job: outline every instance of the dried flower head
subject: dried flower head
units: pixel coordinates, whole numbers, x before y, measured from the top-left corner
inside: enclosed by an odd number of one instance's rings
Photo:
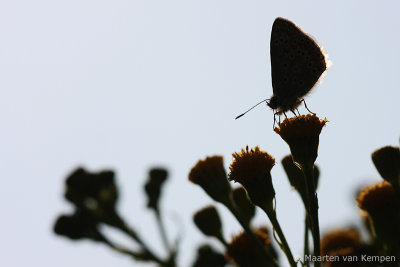
[[[380,213],[384,209],[389,209],[399,207],[400,201],[399,203],[399,198],[396,194],[393,187],[390,183],[386,182],[382,182],[366,188],[358,195],[357,199],[358,205],[361,209],[366,211],[371,214]]]
[[[382,178],[389,182],[393,185],[398,187],[400,183],[400,152],[399,147],[386,146],[376,150],[372,154],[372,159],[375,166]]]
[[[223,165],[223,156],[213,156],[211,157],[207,157],[203,160],[199,160],[196,164],[191,170],[189,174],[189,180],[194,183],[200,185],[207,194],[217,202],[226,203],[230,201],[231,193],[231,188],[229,183],[227,177],[225,169]]]
[[[54,231],[56,234],[64,236],[74,240],[86,238],[96,241],[103,241],[105,240],[98,230],[97,226],[98,224],[96,219],[89,213],[83,210],[78,210],[72,215],[62,215],[58,217],[54,226]]]
[[[315,114],[313,115],[308,114],[306,115],[298,116],[290,118],[286,118],[278,127],[274,128],[274,131],[279,134],[284,141],[289,145],[293,159],[295,163],[304,165],[308,164],[309,165],[314,163],[316,159],[318,154],[319,136],[323,127],[324,127],[327,121],[326,119],[320,120]]]
[[[76,206],[80,210],[89,213],[100,222],[108,224],[112,226],[119,227],[123,224],[116,210],[116,206],[118,199],[118,190],[115,181],[115,175],[113,171],[109,170],[105,170],[95,173],[89,172],[82,168],[78,168],[66,178],[66,187],[65,198]]]
[[[304,202],[305,202],[307,198],[306,193],[306,185],[305,178],[303,174],[303,173],[298,166],[294,164],[293,160],[291,155],[288,155],[283,158],[281,162],[288,177],[290,183],[292,187],[298,191],[303,201]],[[317,188],[319,175],[319,169],[315,164],[314,169],[314,182],[315,188]]]
[[[166,169],[162,168],[154,168],[149,171],[149,177],[144,186],[144,189],[148,198],[147,207],[151,209],[158,210],[159,208],[159,198],[160,200],[162,186],[167,179],[168,173]]]
[[[80,208],[93,209],[97,208],[98,206],[102,206],[102,208],[113,209],[118,199],[118,193],[114,179],[114,171],[106,170],[96,173],[91,173],[82,168],[78,168],[66,178],[66,190],[65,195],[66,199],[73,203],[75,205]]]
[[[234,160],[230,166],[230,179],[236,180],[237,182],[241,182],[241,180],[246,180],[248,176],[253,177],[263,177],[270,172],[275,163],[275,159],[270,155],[266,152],[261,150],[259,146],[257,146],[249,150],[248,146],[246,146],[246,149],[242,149],[240,153],[233,153]]]
[[[367,212],[371,221],[371,225],[376,236],[388,245],[400,246],[400,230],[398,226],[400,225],[400,199],[393,187],[390,183],[384,181],[384,182],[368,187],[361,192],[357,198],[358,206],[363,210]]]
[[[219,252],[215,251],[211,246],[207,245],[203,245],[198,248],[197,253],[197,257],[195,261],[192,265],[194,267],[207,267],[212,266],[219,267],[223,267],[227,265],[226,259],[225,259],[224,255]]]
[[[352,228],[348,228],[346,229],[339,229],[333,230],[327,233],[322,237],[321,242],[321,255],[331,255],[331,252],[336,251],[340,249],[353,248],[351,249],[358,250],[361,246],[361,238],[360,234],[356,229]]]
[[[271,205],[273,199],[275,195],[275,192],[272,184],[272,180],[270,172],[275,163],[275,159],[265,151],[261,151],[259,147],[257,146],[249,150],[247,146],[246,149],[242,149],[240,153],[233,153],[233,161],[230,166],[230,170],[229,179],[240,183],[246,190],[250,200],[256,205],[260,206]]]
[[[262,255],[254,242],[246,232],[242,232],[232,238],[231,242],[228,244],[227,249],[226,256],[228,260],[236,262],[239,266],[243,267],[266,266],[274,266],[272,262],[269,261]],[[270,239],[267,231],[264,228],[256,230],[254,233],[264,247],[268,250],[271,248],[270,243]]]
[[[218,238],[219,240],[223,240],[222,229],[222,225],[218,212],[214,206],[208,206],[198,211],[194,214],[193,219],[195,224],[202,233],[207,236],[212,236]]]

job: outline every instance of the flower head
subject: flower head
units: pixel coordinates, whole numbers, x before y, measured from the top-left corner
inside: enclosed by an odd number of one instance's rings
[[[341,249],[345,249],[350,248],[357,250],[361,247],[361,238],[360,234],[356,229],[352,228],[345,229],[339,229],[333,230],[327,233],[322,237],[321,242],[321,255],[330,255],[334,251]]]
[[[167,179],[168,174],[167,170],[166,170],[162,168],[152,168],[149,173],[149,177],[144,187],[145,191],[147,195],[148,199],[147,207],[151,209],[158,210],[159,208],[158,202],[159,202],[161,191],[162,186]]]
[[[109,170],[105,170],[95,173],[89,172],[82,168],[79,168],[69,175],[66,180],[66,187],[65,198],[74,204],[77,208],[90,214],[99,221],[114,226],[121,226],[122,222],[116,210],[116,206],[118,198],[118,192],[115,180],[115,175],[113,171]]]
[[[281,162],[284,169],[291,185],[296,191],[298,191],[304,203],[307,199],[307,195],[306,183],[305,178],[302,171],[300,170],[298,166],[294,164],[293,160],[291,155],[288,155],[283,158]],[[319,175],[319,169],[315,164],[314,169],[314,176],[313,174],[315,188],[317,188]]]
[[[386,146],[376,150],[372,154],[372,159],[375,166],[382,178],[391,183],[394,187],[399,187],[400,183],[400,152],[399,147]]]
[[[399,199],[390,183],[386,182],[382,182],[366,188],[362,191],[360,193],[357,198],[358,205],[361,209],[366,211],[370,214],[379,213],[384,209],[389,209],[399,207],[400,202]]]
[[[243,267],[266,266],[274,266],[272,262],[268,262],[268,261],[260,252],[255,243],[246,232],[242,232],[232,238],[231,242],[228,244],[226,256],[228,260],[236,262],[239,266]],[[259,229],[254,232],[257,238],[266,249],[269,250],[271,249],[270,239],[268,233],[264,227]]]
[[[279,134],[284,141],[289,145],[293,159],[296,164],[306,165],[305,164],[309,165],[314,163],[316,159],[318,154],[319,136],[322,129],[325,125],[327,121],[326,119],[321,120],[315,115],[306,114],[308,115],[297,116],[290,118],[286,118],[278,127],[274,128],[274,131]]]
[[[65,236],[74,240],[86,238],[91,239],[97,241],[104,241],[104,238],[99,231],[97,227],[97,220],[89,213],[83,210],[78,210],[72,215],[63,215],[59,216],[54,226],[54,232],[59,235]]]
[[[360,208],[361,209],[368,213],[371,224],[376,236],[388,244],[398,246],[400,238],[400,230],[398,226],[400,225],[400,199],[391,184],[387,182],[384,182],[368,187],[361,192],[356,199]]]
[[[195,262],[191,265],[194,267],[216,266],[226,266],[227,263],[225,258],[224,255],[219,252],[215,251],[211,246],[207,245],[203,245],[198,248],[197,252],[197,256]]]
[[[240,153],[233,153],[233,157],[234,159],[230,166],[229,180],[233,180],[240,183],[246,190],[250,200],[256,205],[261,206],[270,206],[275,195],[275,192],[272,184],[272,180],[270,172],[275,163],[275,159],[265,151],[261,151],[259,147],[257,146],[249,150],[247,146],[246,149],[242,149]]]
[[[222,225],[218,212],[214,206],[208,206],[196,212],[193,217],[194,222],[198,228],[204,235],[208,236],[212,236],[217,238],[221,240],[223,240],[222,229]]]
[[[229,183],[227,177],[225,169],[223,165],[223,156],[213,156],[211,157],[207,157],[203,160],[199,160],[196,164],[191,170],[189,174],[189,180],[194,183],[200,185],[207,194],[217,202],[226,203],[230,202],[231,198],[231,188]]]
[[[65,195],[66,199],[73,203],[78,207],[91,208],[95,205],[100,205],[109,208],[114,208],[118,198],[118,193],[114,179],[114,172],[107,170],[96,173],[91,173],[82,168],[79,168],[66,178],[66,190]]]
[[[270,173],[271,170],[275,163],[275,159],[270,155],[266,152],[261,150],[259,146],[257,146],[249,150],[248,146],[246,146],[246,149],[242,149],[240,153],[233,153],[234,160],[230,166],[230,179],[239,182],[245,182],[250,177],[254,177],[264,176]]]

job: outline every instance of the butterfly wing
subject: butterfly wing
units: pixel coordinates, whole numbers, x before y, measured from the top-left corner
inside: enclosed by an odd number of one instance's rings
[[[283,18],[277,18],[274,22],[272,29],[270,45],[271,68],[273,93],[283,99],[295,100],[304,96],[312,89],[319,79],[323,72],[327,69],[327,65],[325,56],[319,45],[315,41],[292,22]]]

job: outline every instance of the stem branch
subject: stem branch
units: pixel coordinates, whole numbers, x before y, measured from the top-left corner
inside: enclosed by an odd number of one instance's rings
[[[271,210],[264,207],[262,207],[262,208],[269,218],[273,227],[279,238],[280,242],[278,242],[278,243],[285,254],[289,262],[290,266],[294,267],[298,266],[297,265],[296,261],[295,261],[289,246],[284,234],[282,230],[278,220],[277,221],[276,213],[273,209],[271,212]]]

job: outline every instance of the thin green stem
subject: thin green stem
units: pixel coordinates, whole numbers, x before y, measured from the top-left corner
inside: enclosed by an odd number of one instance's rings
[[[315,189],[314,180],[314,168],[313,164],[305,164],[301,166],[301,167],[305,180],[306,184],[308,205],[308,213],[311,219],[311,228],[313,236],[314,245],[313,247],[315,257],[320,255],[320,233],[319,229],[318,206],[318,201],[317,194]],[[316,267],[320,267],[320,262],[316,261],[315,264]]]
[[[282,230],[278,220],[277,221],[276,213],[274,210],[268,209],[264,207],[261,207],[267,215],[269,218],[273,227],[279,238],[280,243],[279,241],[278,243],[286,256],[288,261],[289,261],[290,266],[294,267],[298,266],[297,265],[296,261],[295,261],[289,246],[284,234]]]

